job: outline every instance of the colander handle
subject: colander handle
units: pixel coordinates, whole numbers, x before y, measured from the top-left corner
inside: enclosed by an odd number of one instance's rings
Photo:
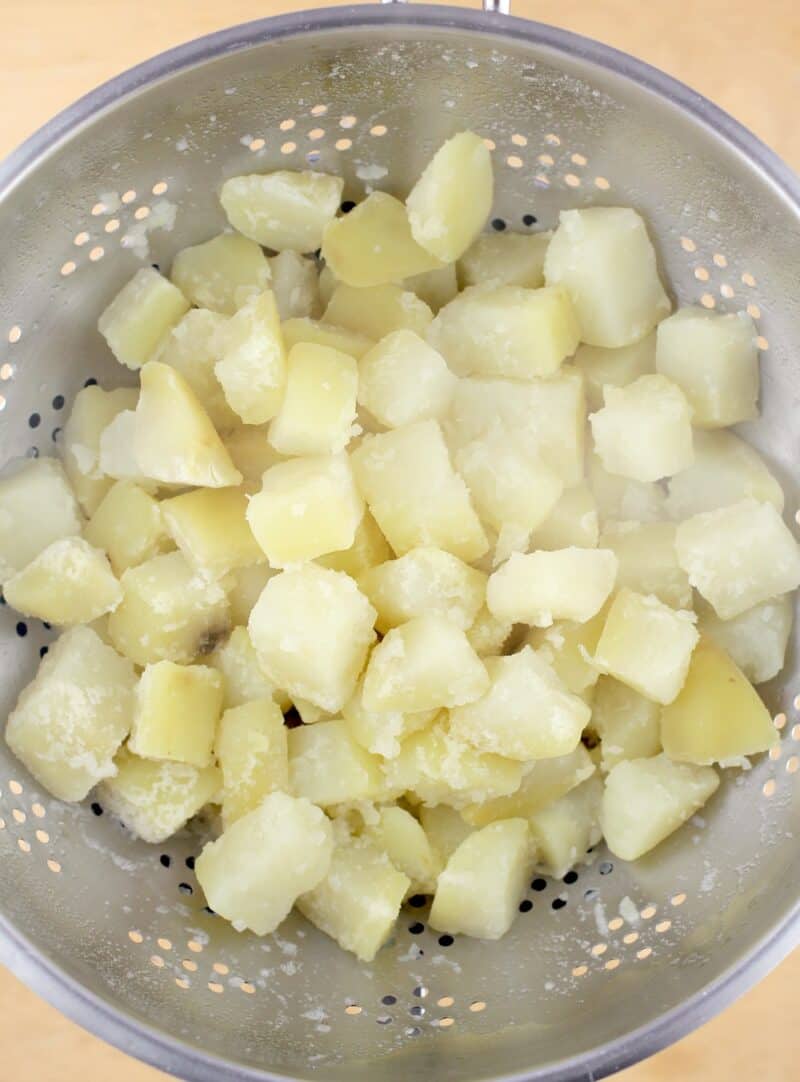
[[[482,0],[482,4],[484,11],[492,13],[506,14],[510,14],[510,0]],[[405,3],[409,0],[381,0],[381,3],[387,4],[400,3]]]

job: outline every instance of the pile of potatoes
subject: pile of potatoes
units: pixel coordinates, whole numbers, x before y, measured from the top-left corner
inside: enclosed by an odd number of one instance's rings
[[[464,131],[440,147],[405,202],[378,190],[341,214],[342,179],[311,172],[234,177],[223,184],[220,197],[232,230],[177,254],[169,279],[150,268],[139,270],[100,316],[99,329],[119,363],[139,373],[139,388],[80,390],[63,434],[63,458],[29,461],[0,481],[0,580],[9,606],[64,628],[8,720],[6,740],[41,785],[62,800],[81,801],[91,792],[145,842],[162,842],[211,804],[220,827],[195,864],[210,906],[240,930],[271,933],[295,906],[344,948],[369,961],[389,936],[409,894],[432,894],[431,927],[495,940],[509,929],[534,869],[560,878],[602,838],[619,858],[635,861],[683,824],[718,789],[720,768],[739,767],[777,741],[771,717],[753,687],[781,670],[800,576],[800,550],[782,518],[783,491],[757,453],[726,427],[756,417],[760,372],[750,317],[686,307],[672,313],[645,224],[631,208],[601,207],[564,211],[553,234],[482,233],[494,201],[491,157],[481,138]]]

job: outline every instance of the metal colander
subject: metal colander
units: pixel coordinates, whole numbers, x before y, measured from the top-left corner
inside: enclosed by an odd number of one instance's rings
[[[90,380],[117,386],[124,375],[95,330],[97,314],[143,261],[168,268],[174,253],[225,226],[216,193],[228,175],[310,165],[344,175],[349,199],[377,186],[405,194],[436,146],[455,131],[470,127],[490,141],[498,179],[493,228],[552,228],[561,208],[590,204],[633,204],[649,221],[677,301],[751,313],[761,334],[763,417],[744,433],[770,461],[787,493],[789,515],[797,509],[796,450],[800,434],[798,394],[800,186],[784,165],[737,124],[690,90],[627,56],[567,33],[499,14],[399,5],[342,8],[273,18],[213,35],[145,63],[89,95],[29,140],[0,170],[4,241],[0,280],[0,459],[56,453],[60,427],[77,390]],[[710,805],[650,857],[625,866],[600,848],[562,881],[535,879],[512,932],[499,944],[439,935],[427,927],[425,905],[404,909],[394,940],[367,967],[296,916],[264,940],[237,933],[207,910],[192,869],[203,833],[187,833],[159,849],[134,841],[97,803],[71,807],[49,799],[0,742],[1,960],[72,1017],[132,1054],[188,1079],[436,1080],[595,1078],[652,1052],[708,1018],[775,964],[799,940],[800,706],[797,649],[792,649],[784,675],[764,689],[783,742],[748,773],[732,772]],[[1,608],[2,710],[7,714],[54,632]]]

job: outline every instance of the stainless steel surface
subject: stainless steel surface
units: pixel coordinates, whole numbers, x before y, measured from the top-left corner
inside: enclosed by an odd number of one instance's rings
[[[225,176],[307,163],[344,174],[352,198],[372,185],[403,193],[442,138],[469,126],[494,143],[498,182],[496,217],[521,230],[527,214],[549,228],[563,206],[630,203],[648,215],[675,298],[732,310],[750,305],[763,336],[763,418],[747,432],[772,463],[788,493],[787,517],[797,510],[796,455],[800,424],[795,346],[800,337],[797,283],[800,193],[796,179],[753,137],[694,93],[628,57],[583,39],[528,22],[456,9],[397,4],[301,13],[236,28],[167,53],[108,84],[53,121],[0,168],[5,245],[0,268],[0,460],[27,453],[50,454],[72,396],[88,377],[116,385],[122,376],[93,327],[98,312],[143,259],[166,267],[175,251],[224,225],[215,194]],[[107,815],[51,801],[0,746],[1,959],[74,1018],[134,1054],[186,1078],[373,1080],[591,1079],[653,1051],[721,1008],[797,944],[800,876],[796,837],[800,818],[797,650],[793,645],[785,676],[767,689],[783,738],[780,756],[728,781],[707,810],[652,856],[628,867],[598,851],[574,881],[530,890],[531,907],[499,945],[462,939],[445,946],[425,925],[425,910],[407,910],[395,940],[371,966],[362,966],[298,919],[264,940],[241,936],[206,912],[187,858],[197,852],[198,838],[187,836],[157,850],[135,842]],[[0,609],[1,711],[7,712],[53,634],[36,621],[24,621]]]

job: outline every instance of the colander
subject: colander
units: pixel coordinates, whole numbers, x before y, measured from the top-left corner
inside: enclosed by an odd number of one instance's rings
[[[800,184],[775,156],[735,122],[689,89],[630,57],[568,33],[497,13],[428,6],[349,6],[273,18],[218,33],[150,60],[100,88],[48,124],[0,167],[4,246],[0,274],[0,459],[57,453],[60,429],[77,389],[94,380],[110,388],[125,379],[94,328],[98,313],[143,261],[168,268],[174,253],[225,226],[215,193],[228,175],[310,165],[344,175],[349,199],[377,187],[405,194],[435,147],[456,130],[475,129],[493,150],[498,184],[492,228],[526,230],[553,227],[562,208],[590,204],[632,204],[648,218],[675,301],[752,314],[761,336],[763,417],[744,432],[769,460],[788,494],[787,516],[799,506],[795,461],[800,429],[798,398]],[[595,1079],[651,1053],[707,1019],[772,967],[797,943],[800,926],[800,679],[795,645],[783,675],[764,689],[782,744],[747,772],[732,772],[710,805],[651,856],[626,866],[599,848],[561,881],[535,878],[512,932],[499,944],[440,935],[428,928],[424,898],[404,909],[394,940],[367,967],[297,917],[264,939],[238,934],[207,910],[193,872],[201,827],[157,848],[137,842],[97,803],[69,806],[50,800],[0,742],[0,959],[68,1015],[128,1052],[188,1080],[324,1079],[331,1082]],[[55,632],[2,608],[0,713],[7,714]]]

